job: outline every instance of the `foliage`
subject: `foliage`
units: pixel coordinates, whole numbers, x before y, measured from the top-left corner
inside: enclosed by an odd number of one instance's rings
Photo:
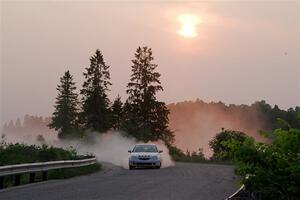
[[[203,149],[199,148],[198,151],[199,152],[194,151],[190,153],[188,150],[185,154],[181,149],[180,149],[173,145],[169,144],[167,144],[167,146],[169,151],[170,157],[171,155],[172,160],[176,161],[187,162],[201,162],[206,160],[206,159],[203,153]]]
[[[241,145],[237,146],[228,144],[234,159],[238,166],[238,173],[247,178],[243,178],[243,183],[246,184],[249,190],[257,190],[261,191],[264,199],[288,199],[292,200],[297,199],[300,195],[300,129],[293,128],[289,125],[287,130],[280,128],[275,130],[271,133],[273,141],[271,144],[255,143],[253,138],[247,137]]]
[[[36,139],[37,141],[38,142],[42,144],[45,144],[46,142],[46,141],[43,135],[39,134]]]
[[[181,158],[185,157],[185,155],[183,151],[175,146],[170,144],[167,144],[167,147],[169,151],[169,153],[171,157],[174,161],[180,161],[181,159]]]
[[[64,149],[51,146],[44,145],[40,146],[36,145],[29,145],[17,143],[16,144],[8,143],[6,141],[5,135],[2,135],[0,142],[0,166],[5,165],[21,164],[26,163],[42,162],[64,160],[71,160],[78,159],[77,152],[71,147]],[[68,178],[72,177],[86,174],[91,173],[97,171],[101,169],[101,165],[97,163],[97,164],[75,168],[50,170],[48,176],[49,179],[57,179]],[[14,180],[14,176],[4,176],[4,186],[9,187],[13,186]],[[22,174],[21,179],[21,184],[25,184],[29,183],[29,174]],[[37,171],[35,181],[42,181],[42,173]]]
[[[122,97],[118,96],[117,97],[114,101],[111,107],[112,115],[112,128],[117,129],[115,130],[120,130],[122,125],[124,115],[123,108],[123,104],[121,100],[121,98]]]
[[[54,129],[49,129],[48,125],[52,122],[51,117],[31,116],[27,114],[26,114],[23,119],[24,120],[20,120],[21,127],[16,121],[15,123],[11,120],[9,124],[4,124],[2,131],[2,134],[9,135],[16,135],[26,137],[26,135],[34,135],[42,133],[44,136],[47,135],[55,135],[56,133]]]
[[[55,129],[58,133],[58,137],[62,139],[78,136],[76,135],[78,128],[77,124],[78,118],[78,96],[75,92],[76,89],[75,84],[73,81],[73,77],[68,70],[60,79],[60,85],[57,86],[58,95],[56,99],[55,106],[55,110],[52,116],[51,122],[48,127]]]
[[[261,130],[270,131],[275,129],[281,127],[277,122],[278,118],[280,118],[287,122],[293,127],[300,128],[300,126],[297,122],[297,112],[300,112],[300,107],[298,106],[291,108],[287,110],[280,109],[277,105],[272,106],[267,103],[263,100],[255,102],[251,105],[247,105],[241,104],[242,105],[231,104],[227,105],[222,102],[205,102],[199,99],[193,101],[186,101],[175,103],[169,104],[168,107],[170,110],[170,118],[171,126],[179,127],[177,124],[185,124],[185,130],[182,130],[183,133],[186,132],[196,133],[199,132],[199,127],[196,131],[194,128],[193,123],[197,119],[199,115],[204,117],[208,114],[213,115],[202,120],[203,127],[205,123],[211,123],[215,124],[215,127],[222,127],[224,123],[224,117],[226,121],[230,120],[231,125],[240,127],[244,130]],[[178,134],[180,134],[180,130]],[[201,125],[198,126],[202,127]]]
[[[127,86],[127,93],[129,96],[124,106],[125,120],[123,127],[127,132],[135,137],[139,140],[146,141],[153,141],[161,139],[167,142],[173,141],[174,137],[173,133],[168,128],[168,124],[169,120],[168,116],[169,112],[165,103],[157,100],[156,97],[156,93],[163,90],[159,79],[161,75],[156,71],[157,65],[152,63],[154,57],[153,57],[151,48],[145,47],[138,47],[133,61],[132,70],[132,74],[129,82]]]
[[[75,159],[76,155],[77,155],[76,151],[72,148],[66,149],[59,148],[51,146],[44,145],[40,146],[34,145],[27,145],[18,143],[14,144],[3,142],[1,142],[0,149],[0,165],[6,165],[26,163],[41,162],[51,161],[64,160],[70,160]]]
[[[300,112],[300,108],[298,105],[294,108],[290,108],[286,111],[281,109],[276,105],[275,104],[273,108],[263,100],[261,101],[256,102],[250,106],[254,108],[255,108],[258,112],[263,120],[264,121],[266,122],[268,130],[272,130],[283,127],[278,123],[278,119],[282,119],[282,120],[287,122],[290,126],[296,128],[300,128],[300,124],[298,122],[298,118],[296,114]]]
[[[213,150],[213,155],[211,159],[216,160],[230,160],[231,158],[231,147],[232,145],[237,146],[243,143],[246,138],[246,134],[242,132],[230,130],[221,129],[223,130],[215,136],[209,143],[210,148]]]
[[[85,80],[83,84],[82,88],[80,92],[82,95],[82,103],[81,122],[83,129],[91,129],[95,131],[104,132],[111,128],[111,112],[109,107],[110,101],[107,96],[108,87],[111,85],[110,80],[109,66],[105,64],[103,56],[100,50],[96,50],[95,54],[90,58],[90,66],[86,68],[86,72],[83,73]]]

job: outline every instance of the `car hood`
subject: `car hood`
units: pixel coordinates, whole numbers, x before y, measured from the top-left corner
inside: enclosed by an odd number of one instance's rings
[[[134,156],[157,156],[160,154],[157,152],[132,152],[131,155]]]

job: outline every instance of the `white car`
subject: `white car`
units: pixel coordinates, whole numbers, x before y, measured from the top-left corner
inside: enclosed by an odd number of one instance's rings
[[[129,162],[129,168],[130,170],[135,168],[142,167],[151,167],[160,169],[162,161],[161,154],[164,151],[159,150],[155,144],[137,144],[133,149],[128,151],[130,153]]]

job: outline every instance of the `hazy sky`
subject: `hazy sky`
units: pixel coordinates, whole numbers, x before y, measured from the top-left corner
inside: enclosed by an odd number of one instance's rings
[[[52,113],[59,78],[68,68],[74,76],[79,90],[83,81],[82,73],[89,64],[89,58],[98,47],[103,53],[106,63],[111,66],[112,87],[109,95],[112,100],[119,94],[125,99],[126,85],[130,77],[131,61],[137,46],[149,45],[153,50],[155,61],[159,66],[158,70],[162,75],[161,80],[165,90],[158,97],[168,103],[199,98],[208,101],[222,101],[226,103],[247,104],[263,99],[272,105],[276,104],[283,108],[293,107],[300,104],[300,1],[288,2],[284,1],[280,2],[244,2],[186,3],[175,3],[165,1],[129,2],[45,1],[34,2],[24,1],[1,1],[0,13],[1,19],[1,67],[0,88],[1,92],[0,123],[23,116],[27,113],[46,116]],[[182,25],[179,19],[181,15],[196,16],[199,21],[194,27],[197,37],[188,38],[178,34]]]

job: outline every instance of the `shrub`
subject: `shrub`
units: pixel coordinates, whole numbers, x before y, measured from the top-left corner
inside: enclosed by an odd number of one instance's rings
[[[282,199],[292,200],[297,199],[300,195],[300,129],[287,128],[289,130],[277,129],[271,133],[273,141],[271,144],[255,143],[253,138],[247,137],[242,144],[238,146],[227,144],[227,146],[231,151],[235,162],[238,166],[238,173],[244,177],[248,176],[250,178],[244,178],[243,182],[250,191],[261,191],[264,200]]]
[[[76,155],[77,155],[75,150],[71,148],[67,149],[65,149],[44,145],[40,146],[34,145],[29,145],[17,143],[15,144],[8,143],[10,144],[5,143],[0,145],[0,165],[7,165],[25,163],[41,162],[61,160],[68,160],[75,159]]]
[[[203,155],[203,150],[200,148],[199,147],[198,152],[194,151],[191,153],[188,151],[185,153],[180,149],[176,147],[171,145],[167,145],[167,146],[169,150],[170,155],[172,159],[172,160],[176,161],[189,162],[198,162],[206,160],[204,154]]]
[[[231,149],[228,144],[228,143],[231,145],[240,145],[244,142],[246,138],[246,134],[242,132],[230,130],[226,130],[222,129],[222,131],[215,136],[209,143],[209,145],[213,151],[212,160],[231,160]]]

